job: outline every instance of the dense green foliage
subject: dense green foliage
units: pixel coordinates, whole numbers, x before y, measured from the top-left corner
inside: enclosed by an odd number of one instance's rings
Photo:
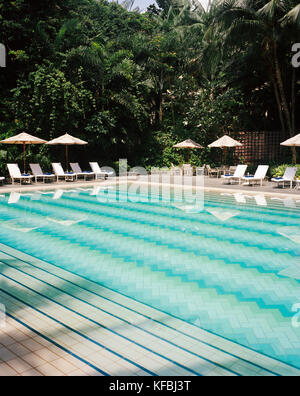
[[[298,28],[300,11],[297,0],[272,0],[214,1],[209,11],[183,0],[160,0],[144,14],[129,11],[117,4],[101,0],[18,0],[12,1],[0,0],[0,42],[6,45],[8,52],[8,67],[0,70],[0,139],[25,131],[48,140],[67,132],[89,141],[89,147],[72,150],[73,156],[80,160],[99,160],[101,164],[112,165],[120,158],[128,158],[131,165],[145,165],[167,166],[184,161],[184,153],[172,148],[173,144],[190,137],[205,146],[217,137],[242,130],[283,130],[287,136],[294,135],[300,121],[296,109],[299,104],[299,70],[291,67],[291,46],[300,37]],[[63,159],[63,151],[57,148],[33,147],[30,156],[46,165],[51,159]],[[206,162],[218,162],[217,150],[206,149],[192,153],[192,162],[197,165]],[[2,146],[1,158],[7,160],[18,156],[19,148]],[[132,10],[132,1],[127,4]]]
[[[270,174],[274,177],[281,177],[283,176],[285,172],[288,167],[295,167],[295,165],[287,164],[281,164],[283,165],[271,167],[270,172]],[[297,165],[298,170],[296,174],[297,178],[300,179],[300,165]]]

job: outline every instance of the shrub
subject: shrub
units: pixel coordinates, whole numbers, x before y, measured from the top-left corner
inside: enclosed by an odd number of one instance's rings
[[[297,177],[300,178],[300,165],[295,165],[284,164],[280,165],[276,165],[272,167],[271,168],[271,173],[272,177],[281,177],[283,176],[285,172],[287,167],[297,167],[298,169],[297,173],[296,174]]]

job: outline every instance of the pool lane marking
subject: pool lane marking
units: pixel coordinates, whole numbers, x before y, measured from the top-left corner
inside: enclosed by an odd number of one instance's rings
[[[257,353],[257,352],[273,360],[275,360],[282,364],[286,365],[289,367],[294,368],[297,370],[299,370],[299,368],[289,363],[285,362],[282,361],[272,356],[269,356],[262,352],[260,352],[250,347],[245,347],[245,346],[240,344],[237,342],[231,340],[223,336],[216,335],[224,339],[226,339],[231,342],[235,342],[236,344],[241,346],[242,347]],[[208,333],[214,334],[214,333],[210,331],[205,329]],[[184,321],[187,323],[189,322]],[[123,293],[118,293],[121,294]],[[146,303],[145,305],[147,305]],[[153,308],[152,306],[151,308]],[[252,362],[251,364],[253,364]]]
[[[199,354],[189,350],[179,345],[178,345],[171,341],[153,333],[139,326],[128,321],[127,320],[109,312],[89,302],[71,294],[37,277],[11,265],[4,262],[3,259],[0,259],[0,262],[4,263],[5,265],[14,269],[47,285],[53,288],[62,292],[67,295],[92,307],[108,315],[144,332],[173,346],[188,353],[216,366],[232,373],[239,376],[241,374],[233,370],[203,356]],[[277,376],[277,374],[269,370],[265,370],[271,373]],[[112,331],[117,335],[121,336],[119,333]],[[105,326],[102,325],[105,329],[110,330]],[[136,343],[133,339],[131,342]],[[251,364],[249,361],[249,365]],[[44,297],[48,298],[47,296]],[[259,368],[263,369],[262,367]]]
[[[53,285],[33,275],[13,266],[13,265],[8,264],[3,260],[4,264],[41,282],[62,292],[82,302],[91,306],[96,309],[101,311],[108,315],[109,315],[134,327],[144,332],[162,340],[172,345],[204,360],[205,360],[226,370],[232,371],[235,374],[240,374],[232,370],[230,370],[226,367],[211,360],[205,357],[178,345],[169,340],[155,334],[137,325],[130,322],[125,319],[103,309],[98,306],[91,303],[85,300],[73,295],[68,292]],[[54,277],[57,277],[64,281],[72,284],[76,287],[80,289],[85,290],[92,295],[95,295],[102,299],[102,297],[93,292],[87,290],[65,279],[51,273],[50,272],[35,266],[33,264],[19,260],[25,262],[29,267],[33,267],[41,271],[43,271]],[[218,349],[220,351],[224,353],[234,357],[239,360],[243,360],[249,364],[265,370],[272,374],[277,375],[277,373],[250,362],[246,360],[222,350]],[[217,349],[215,347],[205,343],[204,344],[209,346],[213,349]],[[14,256],[4,253],[8,256],[14,257]],[[171,328],[173,331],[177,331],[175,329]],[[113,302],[111,302],[117,305],[122,306]],[[162,322],[155,321],[160,324]],[[196,340],[201,343],[203,341]],[[136,311],[130,310],[132,311],[136,313]],[[145,315],[142,316],[146,317]]]
[[[208,333],[225,340],[244,349],[249,350],[252,352],[257,353],[285,366],[298,370],[300,368],[280,360],[275,357],[271,356],[247,346],[241,344],[224,336],[217,334],[210,330],[208,330],[189,322],[170,313],[168,313],[158,308],[155,308],[146,303],[142,303],[134,298],[128,296],[121,292],[117,292],[113,289],[107,286],[101,285],[81,275],[79,275],[69,270],[62,268],[55,264],[48,262],[37,257],[36,256],[21,252],[21,254],[25,255],[43,263],[44,264],[49,265],[63,272],[69,273],[78,278],[83,279],[87,282],[109,290],[123,297],[133,301],[138,304],[144,305],[151,309],[162,313],[170,317]],[[113,303],[147,318],[173,330],[190,338],[231,356],[269,372],[273,374],[272,371],[266,368],[237,355],[235,355],[223,349],[182,331],[174,328],[148,316],[132,309],[115,301],[80,286],[83,290],[96,295]],[[52,275],[52,273],[33,264],[19,258],[4,251],[4,253],[34,267],[40,269]],[[78,287],[75,283],[55,274],[55,276]],[[8,248],[15,250],[14,248],[10,247]],[[276,375],[281,375],[277,373],[274,373]]]
[[[84,334],[64,323],[59,320],[35,307],[29,303],[14,295],[0,287],[0,291],[35,311],[62,326],[68,330],[76,334],[90,342],[97,345],[103,349],[115,355],[133,365],[137,367],[141,370],[153,376],[157,376],[157,374],[135,362],[134,362],[122,355],[116,352],[96,341],[92,339]],[[16,283],[20,283],[13,280],[11,280]],[[27,286],[22,286],[25,288]]]
[[[168,361],[173,364],[197,376],[202,376],[201,374],[194,370],[185,366],[184,365],[169,358],[157,352],[156,352],[145,346],[124,336],[92,319],[89,318],[84,315],[79,313],[72,309],[40,293],[5,274],[0,274],[2,276],[17,284],[24,288],[29,290],[34,293],[71,312],[100,327],[124,339],[129,342],[134,344],[151,353],[158,356],[164,360]],[[108,347],[105,346],[97,341],[92,339],[58,320],[53,318],[56,321],[70,330],[84,337],[93,343],[94,343],[125,360],[146,372],[152,375],[156,374],[145,368],[137,363],[122,355]],[[28,304],[22,300],[17,297],[14,297],[18,300],[41,313],[48,315],[39,310],[30,304]],[[223,370],[231,372],[228,368]],[[6,293],[12,296],[14,296],[7,292]]]
[[[44,339],[57,347],[78,360],[100,373],[104,376],[112,376],[101,369],[77,355],[55,341],[48,337],[44,335],[21,320],[10,313],[6,311],[6,315],[14,320],[20,324],[40,337]],[[38,371],[38,366],[37,369]]]

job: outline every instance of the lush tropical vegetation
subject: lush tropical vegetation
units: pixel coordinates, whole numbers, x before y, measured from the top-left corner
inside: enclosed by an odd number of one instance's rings
[[[102,0],[48,0],[44,2],[36,0],[0,0],[0,41],[6,45],[8,52],[8,64],[6,69],[0,69],[0,139],[24,131],[48,140],[67,132],[89,141],[89,147],[74,152],[78,159],[94,159],[109,165],[124,157],[133,165],[169,166],[171,162],[183,162],[183,153],[172,148],[173,144],[189,137],[205,146],[221,134],[239,131],[272,130],[281,129],[286,137],[293,136],[300,125],[299,109],[299,70],[291,66],[292,44],[300,40],[300,3],[295,0],[235,0],[213,1],[207,12],[199,3],[186,0],[159,0],[144,13],[134,9],[132,0],[120,5]],[[31,156],[46,166],[50,159],[64,153],[44,146],[32,149]],[[193,153],[192,160],[195,164],[215,161],[215,153],[206,149]],[[0,154],[3,159],[18,158],[19,149],[2,147]]]

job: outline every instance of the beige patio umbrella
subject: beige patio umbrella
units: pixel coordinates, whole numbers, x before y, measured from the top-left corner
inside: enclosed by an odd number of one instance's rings
[[[13,137],[0,141],[0,143],[5,144],[11,144],[23,145],[23,155],[24,169],[24,173],[26,173],[26,145],[39,144],[44,144],[48,142],[39,138],[35,137],[23,132]]]
[[[188,149],[188,161],[189,163],[190,154],[190,150],[193,149],[202,149],[203,147],[199,144],[194,142],[193,140],[189,139],[173,146],[175,148]]]
[[[66,149],[66,169],[68,172],[69,162],[69,146],[76,145],[86,145],[89,143],[74,137],[68,134],[66,134],[62,136],[51,141],[46,144],[49,145],[65,145]]]
[[[236,147],[242,146],[243,145],[239,142],[233,139],[229,136],[228,135],[224,135],[224,136],[214,142],[207,147],[214,148],[222,148],[224,151],[224,163],[226,162],[227,152],[227,148]]]
[[[297,135],[287,140],[280,144],[283,146],[294,147],[300,147],[300,134]],[[293,155],[293,161],[295,165],[297,163],[297,159],[295,155]]]

